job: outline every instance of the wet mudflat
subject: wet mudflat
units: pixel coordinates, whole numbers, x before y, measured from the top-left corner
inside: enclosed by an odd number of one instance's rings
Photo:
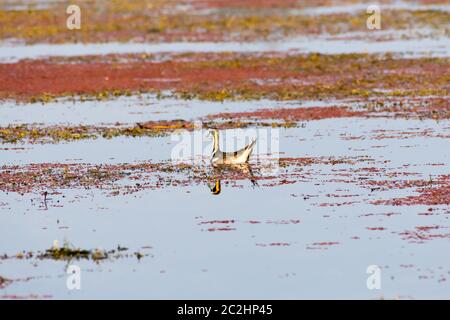
[[[36,5],[13,3],[1,7],[0,16],[23,27],[19,30],[4,27],[0,34],[0,78],[0,111],[0,299],[105,298],[344,298],[383,299],[450,298],[450,269],[448,249],[450,242],[450,153],[449,72],[448,3],[429,4],[425,1],[386,1],[386,29],[375,35],[365,30],[364,5],[354,1],[335,2],[251,1],[189,1],[183,6],[174,6],[172,2],[157,2],[149,9],[143,1],[125,2],[120,6],[103,8],[115,19],[92,7],[87,20],[99,21],[67,40],[67,30],[59,27],[57,11],[63,4],[40,0]],[[221,146],[227,151],[239,149],[252,137],[258,137],[255,151],[248,167],[214,169],[209,163],[213,143],[207,134],[208,128],[220,128]],[[381,269],[381,290],[367,289],[367,267],[375,265]],[[176,152],[182,137],[201,146],[179,160]],[[67,283],[73,265],[81,270],[81,290],[70,290]],[[277,138],[268,150],[261,132]],[[306,45],[297,36],[319,39]],[[271,25],[265,18],[268,12],[276,13]],[[122,23],[133,24],[136,28],[120,29]],[[327,21],[319,31],[316,22]],[[162,18],[146,19],[152,13]],[[75,45],[87,51],[72,51]]]

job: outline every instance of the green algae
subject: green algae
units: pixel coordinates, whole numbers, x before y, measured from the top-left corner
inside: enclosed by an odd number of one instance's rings
[[[21,142],[34,143],[51,143],[68,142],[82,140],[103,138],[110,139],[117,137],[159,137],[166,136],[180,129],[189,130],[193,130],[195,127],[193,123],[182,120],[177,120],[173,121],[165,121],[151,122],[142,124],[140,123],[133,127],[108,127],[86,126],[62,126],[38,127],[31,125],[24,125],[0,127],[0,143],[17,143]],[[296,126],[296,123],[288,121],[280,122],[236,121],[222,121],[218,122],[206,121],[202,123],[204,128],[217,128],[221,129],[244,128],[255,126],[268,127],[291,127]]]
[[[139,260],[149,255],[149,254],[138,251],[130,253],[128,253],[128,248],[119,245],[117,248],[109,250],[97,249],[86,249],[76,248],[66,241],[61,248],[56,245],[42,252],[40,251],[35,252],[29,251],[24,251],[13,256],[3,255],[0,259],[2,260],[15,258],[20,260],[25,259],[51,260],[60,261],[89,260],[97,263],[106,260],[113,260],[123,258],[130,258],[134,257]],[[10,280],[4,279],[6,284]],[[4,278],[0,278],[1,281]],[[0,288],[2,283],[0,282]]]
[[[136,0],[134,1],[113,1],[103,2],[101,6],[93,2],[71,1],[70,4],[78,4],[82,11],[82,28],[78,30],[67,30],[65,23],[66,15],[61,14],[69,3],[64,2],[43,10],[32,9],[15,11],[0,10],[0,19],[2,26],[0,33],[0,39],[15,38],[22,39],[30,43],[48,41],[56,43],[78,42],[128,41],[138,38],[145,41],[218,39],[223,40],[242,40],[269,39],[305,34],[317,35],[321,33],[336,34],[354,31],[365,31],[367,15],[364,11],[355,13],[342,13],[322,15],[304,15],[290,14],[289,9],[273,11],[236,9],[232,15],[223,9],[207,15],[192,14],[196,11],[179,12],[172,9],[176,4],[165,1],[152,1]],[[383,10],[383,29],[396,29],[427,28],[448,34],[448,23],[450,19],[450,13],[439,10],[400,10]]]

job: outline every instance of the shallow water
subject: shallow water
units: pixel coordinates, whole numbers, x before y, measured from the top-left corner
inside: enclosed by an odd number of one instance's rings
[[[66,240],[78,247],[111,249],[119,245],[151,254],[141,259],[126,258],[98,263],[84,261],[74,262],[82,269],[82,288],[79,292],[66,289],[65,263],[45,260],[0,260],[0,275],[10,279],[32,278],[25,281],[16,281],[0,291],[2,295],[28,296],[32,294],[62,298],[243,298],[446,298],[449,292],[445,281],[450,271],[447,254],[448,238],[431,238],[421,243],[408,242],[400,233],[422,226],[440,226],[439,232],[447,235],[449,210],[446,206],[434,206],[430,215],[422,215],[430,206],[396,206],[371,204],[372,200],[415,195],[414,188],[373,191],[364,186],[363,179],[389,179],[395,172],[405,179],[426,179],[447,173],[450,146],[448,140],[435,135],[449,132],[449,122],[405,120],[343,118],[307,122],[305,128],[280,129],[280,150],[283,157],[329,157],[361,160],[354,164],[313,164],[298,170],[290,167],[280,169],[276,176],[290,175],[296,182],[292,184],[281,184],[263,180],[255,187],[248,180],[223,182],[222,193],[216,197],[210,193],[206,182],[143,190],[127,195],[112,195],[106,190],[62,189],[60,194],[52,195],[45,207],[39,190],[30,194],[0,193],[0,241],[3,253],[14,254],[23,250],[43,250],[50,247],[56,238],[61,243]],[[26,145],[23,151],[2,151],[1,165],[47,162],[73,163],[77,157],[81,163],[114,163],[169,160],[171,145],[170,137],[133,139],[121,138],[49,145]],[[366,268],[374,263],[382,268],[382,290],[369,291],[366,286]],[[410,132],[400,139],[378,139],[381,129],[392,135]],[[425,136],[413,135],[426,129],[434,134]],[[368,167],[380,168],[380,172],[364,171]],[[363,134],[364,139],[346,139]]]
[[[449,298],[449,206],[441,204],[392,205],[392,200],[419,197],[422,191],[439,187],[439,179],[448,174],[450,162],[450,121],[380,118],[339,118],[301,122],[297,128],[272,129],[279,137],[279,142],[269,155],[269,160],[282,158],[280,165],[263,172],[260,160],[268,159],[260,138],[251,161],[257,180],[212,170],[208,163],[212,142],[197,131],[188,135],[199,137],[202,147],[183,159],[194,166],[186,170],[165,171],[161,168],[178,168],[171,160],[176,141],[171,136],[130,138],[125,137],[42,144],[0,144],[0,174],[26,172],[43,164],[51,168],[34,179],[23,181],[0,180],[0,276],[13,281],[0,288],[0,299],[31,298],[184,298],[199,299],[344,298],[371,299]],[[262,52],[379,53],[392,52],[404,57],[436,56],[450,57],[449,37],[434,37],[429,30],[384,31],[303,37],[276,42],[216,42],[65,44],[61,45],[4,43],[0,44],[0,63],[47,57],[123,53],[236,52]],[[75,102],[63,99],[45,104],[17,104],[13,101],[0,103],[0,126],[25,124],[50,125],[130,125],[151,120],[195,120],[212,114],[278,108],[330,106],[340,105],[361,106],[365,102],[345,101],[303,101],[281,102],[269,101],[225,102],[185,101],[167,98],[159,101],[153,94],[100,101]],[[126,246],[131,256],[103,261],[61,261],[14,257],[25,251],[41,252],[53,246],[55,240],[84,249],[113,249]],[[64,188],[61,167],[52,171],[59,164],[69,164],[78,168],[91,168],[96,165],[121,164],[144,165],[117,180],[88,185],[74,183]],[[322,14],[359,11],[366,8],[356,5],[295,9],[291,14]],[[229,151],[243,146],[245,142],[233,130],[221,131],[221,147]],[[69,263],[81,267],[81,290],[68,290],[66,269]],[[369,290],[367,268],[372,265],[381,267],[381,290]],[[220,195],[212,195],[209,185],[222,176]],[[401,184],[409,181],[424,182],[423,188]],[[385,8],[404,8],[405,2],[397,1]],[[405,9],[422,10],[425,6],[408,3]],[[164,164],[158,169],[148,169],[148,163]],[[45,179],[56,177],[55,183],[48,188]],[[253,136],[256,132],[251,127],[243,136]],[[133,255],[134,251],[146,255],[139,260]],[[430,8],[448,11],[448,7],[426,6]],[[50,1],[37,1],[45,7]],[[7,191],[18,185],[18,192]]]
[[[364,103],[350,100],[295,101],[281,102],[271,100],[247,101],[233,101],[219,102],[196,100],[185,101],[172,98],[157,99],[154,94],[144,94],[140,97],[134,96],[129,97],[125,96],[104,101],[73,101],[62,99],[58,101],[43,104],[37,103],[25,103],[18,105],[13,101],[0,103],[0,126],[27,124],[54,125],[64,125],[77,124],[88,125],[113,124],[118,123],[126,125],[132,125],[138,122],[181,119],[186,120],[192,120],[214,114],[225,112],[251,112],[256,110],[278,108],[322,107],[352,104],[358,106]]]
[[[343,13],[359,13],[366,12],[368,8],[372,3],[356,3],[352,4],[335,5],[327,6],[323,6],[307,8],[300,10],[292,10],[293,12],[289,11],[292,13],[302,14],[319,15],[336,14]],[[392,3],[388,3],[379,5],[381,10],[413,10],[417,11],[434,10],[446,12],[450,12],[450,5],[440,4],[423,4],[411,2],[397,1],[393,1]]]
[[[10,63],[25,59],[36,59],[57,56],[68,57],[88,55],[117,54],[146,53],[151,54],[157,53],[210,52],[285,52],[292,51],[304,53],[316,52],[326,54],[369,53],[401,53],[403,57],[421,57],[425,56],[440,57],[450,57],[450,42],[447,37],[402,40],[402,39],[378,41],[356,40],[339,40],[327,35],[319,37],[303,37],[295,39],[287,39],[277,42],[247,42],[243,43],[233,42],[184,42],[162,43],[114,43],[68,44],[40,44],[32,45],[10,44],[4,43],[0,45],[0,63]],[[341,38],[347,35],[339,34]],[[353,33],[347,36],[352,37]]]
[[[153,256],[144,258],[139,262],[132,260],[120,260],[96,264],[89,262],[78,263],[82,269],[82,291],[68,291],[66,287],[65,262],[38,261],[36,267],[29,261],[3,262],[0,266],[2,274],[11,278],[31,276],[50,277],[11,284],[3,293],[25,295],[32,293],[41,295],[49,294],[54,297],[77,298],[99,297],[110,298],[125,296],[129,298],[246,298],[250,297],[265,298],[338,297],[342,298],[413,297],[448,297],[448,290],[445,283],[438,283],[439,276],[448,272],[448,258],[445,253],[448,241],[436,239],[424,244],[411,244],[391,233],[420,225],[442,224],[443,216],[417,216],[427,208],[395,208],[396,216],[359,217],[363,213],[378,213],[389,212],[391,208],[368,206],[321,208],[311,206],[310,202],[287,196],[290,191],[313,193],[312,184],[305,183],[295,187],[260,190],[247,189],[230,191],[219,197],[208,196],[205,187],[193,187],[139,194],[135,197],[106,198],[98,194],[63,208],[51,208],[47,211],[24,212],[28,202],[24,199],[25,207],[18,206],[16,213],[0,213],[0,220],[11,220],[10,215],[15,215],[15,227],[2,231],[2,239],[8,239],[10,250],[25,248],[40,249],[55,239],[67,239],[82,247],[94,246],[108,248],[117,243],[132,248],[152,246],[150,251]],[[365,287],[367,265],[377,264],[383,267],[382,292],[371,292]],[[237,230],[208,232],[198,223],[221,219],[236,219],[232,225]],[[300,219],[299,224],[274,224],[263,222],[278,219]],[[335,241],[340,244],[308,249],[314,242]],[[365,227],[386,226],[386,231],[368,231]],[[272,242],[289,243],[289,246],[260,246]],[[59,230],[56,220],[70,229]],[[262,220],[262,224],[250,224],[247,220]],[[419,275],[434,276],[430,279],[419,279]],[[339,186],[329,185],[330,192]],[[180,209],[179,203],[185,203],[184,209]],[[414,265],[409,269],[400,265]],[[248,206],[249,201],[258,205]],[[432,252],[443,252],[439,256]]]
[[[342,118],[304,122],[304,128],[278,129],[270,129],[279,132],[280,139],[279,148],[282,157],[308,157],[366,155],[366,154],[382,156],[388,154],[392,162],[397,156],[401,159],[414,155],[409,161],[445,161],[449,154],[440,149],[447,139],[439,137],[434,138],[419,136],[421,132],[431,130],[434,135],[448,134],[448,121],[438,122],[431,120],[409,120]],[[85,140],[55,144],[30,144],[26,143],[12,144],[2,144],[0,165],[6,165],[36,163],[72,163],[76,162],[99,163],[125,163],[150,160],[156,162],[171,160],[171,151],[178,141],[170,136],[149,138],[145,137],[135,138],[118,137],[111,139],[100,138],[92,140]],[[200,143],[204,143],[202,155],[207,158],[211,149],[211,141],[206,138],[205,129]],[[379,130],[388,130],[389,135],[397,135],[398,139],[377,139]],[[225,136],[234,143],[233,134],[221,133],[221,143],[226,149]],[[247,134],[253,134],[253,129],[247,129]],[[402,135],[404,131],[413,132],[409,135]],[[350,139],[360,135],[362,139]],[[431,148],[425,153],[424,147]],[[242,131],[246,136],[246,130]],[[433,154],[433,158],[428,157]]]

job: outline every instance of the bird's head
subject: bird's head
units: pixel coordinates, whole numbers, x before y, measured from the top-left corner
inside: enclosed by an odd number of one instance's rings
[[[210,129],[208,132],[208,136],[213,137],[211,138],[218,137],[219,133],[217,129]]]

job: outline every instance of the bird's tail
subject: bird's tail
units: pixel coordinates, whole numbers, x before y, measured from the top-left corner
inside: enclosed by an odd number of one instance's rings
[[[254,150],[253,149],[256,143],[256,139],[252,139],[252,142],[245,148],[248,149]]]
[[[254,147],[256,143],[256,139],[253,139],[251,143],[245,147],[245,149],[248,154],[247,155],[247,161],[248,161],[253,151]]]

